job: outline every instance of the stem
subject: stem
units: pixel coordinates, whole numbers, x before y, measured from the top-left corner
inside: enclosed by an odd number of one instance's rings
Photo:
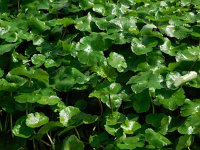
[[[100,113],[101,117],[103,113],[103,109],[102,102],[99,100],[101,99],[98,99],[100,108]]]
[[[20,5],[20,0],[17,1],[17,5],[18,9],[17,7],[19,13]]]
[[[0,131],[3,131],[2,123],[0,119]],[[2,119],[2,110],[0,110],[0,116]]]
[[[152,110],[153,115],[155,112],[155,105],[154,107],[152,96],[150,90],[149,91],[149,95],[151,100]]]
[[[55,150],[55,146],[53,141],[48,133],[47,132],[47,136],[51,144],[52,149]]]
[[[34,150],[37,150],[35,143],[35,140],[33,138],[33,146]]]
[[[77,129],[75,127],[74,129],[77,135],[78,139],[80,139],[80,135]]]
[[[198,61],[198,58],[191,66],[189,69],[189,71],[191,71]]]
[[[51,147],[51,145],[45,141],[44,140],[40,140],[40,141],[49,147]]]
[[[0,131],[3,131],[2,124],[0,120]]]
[[[113,108],[110,96],[110,93],[109,96],[109,101],[111,110],[113,113]]]
[[[4,131],[6,131],[7,127],[8,119],[8,115],[6,115],[4,127]]]
[[[29,112],[28,107],[28,103],[26,103],[26,116]]]
[[[12,113],[10,113],[10,126],[12,132],[13,127],[13,122],[12,120],[13,116],[12,118]],[[11,136],[14,137],[13,133],[11,132]]]

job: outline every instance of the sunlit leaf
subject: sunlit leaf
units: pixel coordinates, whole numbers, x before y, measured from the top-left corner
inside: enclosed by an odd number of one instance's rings
[[[156,95],[156,100],[158,100],[160,104],[161,104],[166,108],[173,111],[174,110],[179,106],[182,106],[184,104],[185,100],[184,90],[181,87],[179,90],[175,91],[171,91],[161,90],[157,92],[159,93],[156,93],[157,97]]]
[[[128,137],[125,138],[121,141],[124,143],[117,143],[117,147],[121,149],[137,149],[137,147],[141,147],[140,148],[144,147],[144,141],[141,135],[136,135],[138,136]]]
[[[127,84],[131,84],[131,86],[132,90],[136,93],[140,93],[144,90],[148,88],[157,89],[161,89],[162,87],[161,83],[163,82],[163,79],[161,75],[156,73],[150,72],[152,71],[148,71],[146,72],[141,72],[135,76],[131,77],[127,83]]]
[[[43,113],[35,112],[36,113],[31,113],[27,115],[26,121],[26,125],[29,127],[34,128],[39,127],[49,122],[49,118]]]
[[[127,66],[127,65],[125,60],[123,56],[117,53],[113,52],[111,52],[108,58],[108,62],[112,67],[116,68],[119,72],[123,72],[125,68],[126,70]]]
[[[171,144],[171,143],[167,138],[160,134],[149,128],[145,130],[145,136],[147,141],[151,144],[158,148],[160,148]]]
[[[12,44],[4,44],[0,45],[0,55],[5,54],[3,53],[9,52],[15,49],[19,44],[20,43],[16,43]]]
[[[34,78],[32,79],[36,79],[46,84],[48,84],[49,80],[49,76],[47,72],[41,69],[35,69],[30,67],[28,68],[25,66],[19,66],[21,67],[17,67],[11,70],[10,73],[10,74],[14,75],[25,76],[31,79]]]

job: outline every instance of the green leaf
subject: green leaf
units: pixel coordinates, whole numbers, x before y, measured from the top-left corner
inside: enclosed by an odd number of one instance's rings
[[[12,130],[12,133],[16,136],[23,138],[28,138],[32,136],[33,134],[33,129],[27,126],[26,123],[26,117],[22,116],[24,117],[19,118],[16,122]]]
[[[29,26],[31,27],[32,31],[37,32],[35,33],[40,33],[50,29],[50,27],[46,25],[46,23],[45,22],[40,20],[37,18],[33,16],[32,15],[29,19]]]
[[[63,18],[61,19],[56,19],[50,20],[46,23],[50,26],[59,26],[63,25],[65,27],[70,26],[68,25],[74,24],[74,20],[70,18]]]
[[[145,135],[146,141],[150,144],[151,144],[157,148],[161,148],[165,146],[170,145],[171,143],[167,138],[160,134],[149,128],[145,130]]]
[[[126,94],[122,91],[121,90],[122,87],[121,86],[119,83],[114,83],[104,82],[95,88],[97,89],[95,90],[91,93],[90,93],[89,97],[95,97],[99,99],[104,103],[106,103],[106,105],[112,109],[113,108],[119,108],[122,102],[122,99],[126,97]]]
[[[40,66],[45,62],[46,57],[44,55],[40,54],[34,54],[31,58],[32,63],[37,66],[39,67]]]
[[[200,101],[197,99],[193,101],[187,99],[185,102],[185,103],[181,108],[181,115],[185,117],[186,116],[194,115],[198,115],[198,114],[200,111]]]
[[[16,48],[18,48],[16,47],[20,44],[19,43],[15,43],[13,44],[1,44],[0,47],[0,55],[4,55],[3,54],[11,51],[15,49]]]
[[[137,55],[140,55],[145,54],[152,51],[152,47],[147,45],[144,45],[141,40],[137,39],[138,38],[133,38],[132,42],[131,43],[131,49],[133,52],[134,53]]]
[[[31,67],[27,68],[27,67],[23,65],[24,66],[17,67],[13,69],[9,72],[10,74],[15,75],[25,76],[31,79],[34,78],[32,79],[36,79],[46,84],[50,83],[49,82],[49,76],[47,72],[41,69],[35,69]]]
[[[150,124],[154,127],[157,128],[161,126],[161,122],[162,118],[166,115],[162,113],[156,113],[154,114],[148,114],[145,119],[146,123]]]
[[[57,70],[57,75],[55,77],[55,85],[56,89],[57,89],[61,91],[67,91],[71,90],[74,86],[78,85],[82,85],[89,81],[89,77],[84,74],[77,69],[73,67],[68,66],[66,67],[63,66],[61,67]]]
[[[167,75],[166,80],[166,84],[169,89],[175,89],[179,87],[181,85],[196,78],[197,78],[197,72],[193,71],[191,71],[186,74],[182,76],[181,75],[179,72],[171,72],[168,74]]]
[[[120,127],[124,130],[122,131],[126,134],[132,134],[137,130],[141,128],[141,125],[137,122],[134,120],[125,120],[125,121]]]
[[[41,113],[38,112],[34,112],[36,113],[31,113],[27,115],[26,121],[26,125],[29,127],[34,128],[39,127],[43,125],[48,123],[49,122],[49,118],[43,113],[39,112]]]
[[[149,94],[149,91],[148,90],[144,90],[143,92],[136,94],[135,94],[131,97],[132,101],[132,105],[134,109],[137,113],[141,113],[146,112],[149,110],[151,103],[151,98]]]
[[[183,124],[180,124],[182,125],[178,128],[178,132],[181,134],[187,134],[189,135],[194,134],[198,134],[200,129],[200,121],[199,116],[200,116],[198,113],[197,115],[193,115],[188,117],[187,118]]]
[[[106,119],[106,124],[104,126],[106,131],[110,134],[114,136],[116,136],[117,132],[119,131],[121,127],[120,126],[126,119],[126,117],[121,113],[117,112],[113,112],[113,113],[107,116]]]
[[[1,0],[0,3],[0,12],[1,14],[8,11],[8,0]]]
[[[42,105],[54,105],[59,103],[60,101],[60,99],[52,89],[48,89],[48,88],[46,89],[33,91],[32,93],[21,93],[18,95],[14,97],[17,102],[22,103],[38,103]]]
[[[180,150],[190,147],[193,142],[193,136],[189,135],[183,135],[185,136],[180,136],[179,139],[178,144],[176,146],[176,150]]]
[[[171,91],[161,90],[157,92],[159,93],[156,93],[156,100],[166,108],[172,111],[178,108],[178,107],[183,105],[185,101],[185,95],[184,95],[185,93],[183,89],[181,88],[176,91]]]
[[[16,105],[14,100],[12,96],[5,95],[7,96],[1,96],[0,105],[1,109],[8,113],[12,113],[15,112],[16,109],[15,106]]]
[[[79,18],[75,21],[76,25],[75,24],[76,29],[80,30],[81,31],[86,31],[91,32],[91,23],[93,18],[92,17],[90,13],[87,14],[89,15]]]
[[[200,47],[198,45],[197,47],[193,46],[192,47],[188,47],[188,48],[182,51],[179,51],[176,56],[176,60],[179,61],[196,61],[200,60],[200,55],[199,51]]]
[[[130,78],[128,82],[126,83],[128,84],[132,84],[131,87],[134,93],[135,91],[136,95],[137,93],[141,93],[144,90],[148,88],[151,89],[161,89],[162,87],[161,83],[163,82],[163,79],[161,75],[156,73],[150,72],[152,71],[149,71],[145,72],[141,72],[134,76]]]
[[[141,135],[136,135],[138,136],[128,137],[124,138],[122,141],[122,143],[117,143],[117,147],[121,149],[126,149],[124,150],[129,149],[136,149],[138,147],[142,148],[143,146],[144,148],[144,141]]]
[[[45,134],[46,134],[51,131],[53,131],[59,128],[63,127],[63,125],[58,121],[51,121],[47,123],[42,126],[37,133],[35,137],[39,140],[41,140]]]
[[[115,52],[111,52],[108,58],[108,61],[109,65],[110,65],[115,68],[120,72],[123,72],[125,68],[126,70],[127,66],[127,65],[125,60],[123,56],[122,55]]]
[[[15,83],[10,83],[6,80],[4,79],[0,79],[0,91],[7,91],[17,87],[17,84]]]
[[[0,78],[2,78],[4,74],[4,72],[0,67]]]
[[[84,150],[84,143],[78,139],[75,135],[72,135],[64,139],[63,144],[61,150]]]
[[[67,127],[66,130],[76,127],[82,124],[90,124],[96,121],[97,121],[98,117],[96,115],[92,115],[81,112],[78,108],[71,106],[69,106],[61,110],[59,114],[60,120],[60,121],[63,125]]]
[[[103,64],[100,66],[93,66],[92,71],[96,72],[97,74],[103,78],[107,78],[110,82],[114,82],[116,80],[117,74],[117,73],[114,68],[113,68],[107,64]]]
[[[92,147],[99,148],[103,145],[106,145],[104,144],[108,143],[109,137],[107,133],[103,132],[101,132],[101,133],[93,135],[90,135],[89,140],[89,142]]]

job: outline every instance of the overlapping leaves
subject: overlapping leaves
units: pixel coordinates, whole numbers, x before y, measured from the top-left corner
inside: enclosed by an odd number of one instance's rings
[[[200,149],[197,142],[200,128],[199,111],[199,89],[200,85],[199,68],[200,49],[199,45],[200,29],[199,23],[200,15],[200,2],[196,0],[183,0],[179,1],[171,0],[164,1],[136,0],[84,0],[80,1],[74,0],[50,0],[26,0],[19,1],[1,0],[0,5],[0,116],[0,135],[8,135],[12,132],[16,136],[38,142],[41,149],[49,148],[56,149],[102,149],[106,150],[119,149]],[[7,142],[1,138],[0,147]],[[23,144],[23,150],[27,142],[25,139]],[[51,143],[46,142],[46,135]]]

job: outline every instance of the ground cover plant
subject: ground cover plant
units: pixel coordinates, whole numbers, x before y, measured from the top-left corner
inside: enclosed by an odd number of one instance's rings
[[[152,149],[165,150],[199,150],[200,132],[200,66],[200,0],[80,0],[0,0],[0,149],[9,150],[103,150],[148,150]]]

